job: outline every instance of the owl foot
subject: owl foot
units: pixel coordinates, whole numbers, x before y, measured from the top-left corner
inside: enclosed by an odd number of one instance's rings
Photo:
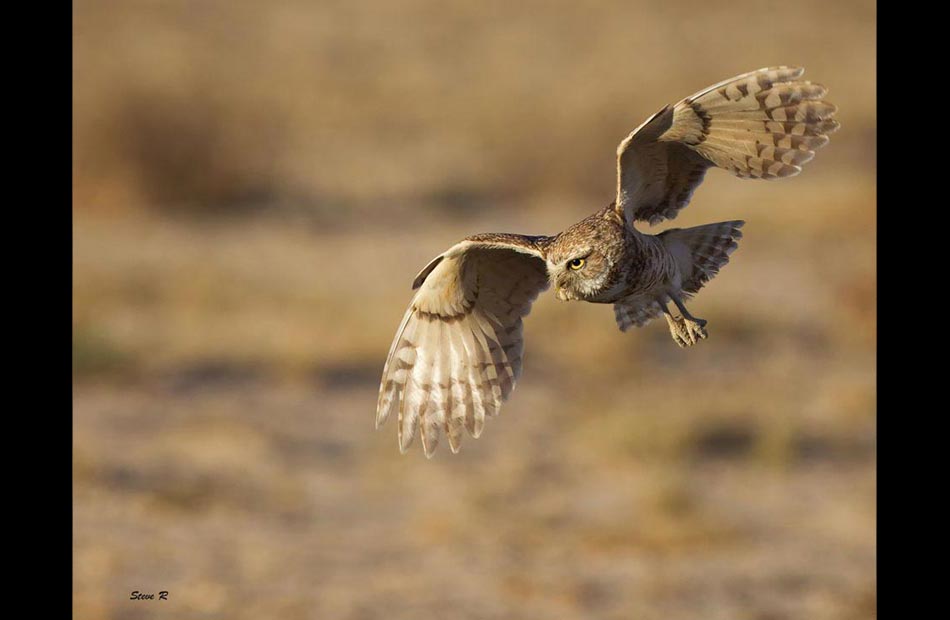
[[[706,321],[701,319],[695,320],[688,319],[681,317],[674,317],[668,314],[666,317],[670,326],[670,330],[673,340],[681,347],[688,347],[694,345],[701,339],[706,339],[708,335],[705,329]]]
[[[707,339],[708,334],[705,328],[707,321],[702,319],[684,319],[685,326],[690,335],[693,336],[693,343],[698,342],[698,339]]]
[[[664,303],[661,306],[670,326],[674,341],[682,347],[690,346],[696,343],[700,339],[706,339],[708,336],[705,327],[708,321],[692,316],[688,311],[680,298],[677,295],[671,294],[669,296],[683,315],[679,317],[673,317]]]

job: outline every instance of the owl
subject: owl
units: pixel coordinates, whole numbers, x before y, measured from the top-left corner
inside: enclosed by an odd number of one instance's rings
[[[444,430],[453,453],[459,451],[464,430],[477,439],[487,418],[497,415],[520,377],[524,350],[522,322],[538,295],[553,284],[557,299],[613,305],[616,322],[622,332],[663,315],[676,345],[688,347],[707,337],[707,322],[690,314],[685,305],[728,261],[741,236],[741,219],[687,228],[675,228],[653,235],[637,230],[638,221],[652,225],[673,218],[685,207],[709,168],[719,167],[740,178],[777,179],[796,175],[838,127],[834,105],[825,101],[826,88],[801,79],[804,69],[783,66],[757,70],[720,82],[656,112],[618,144],[617,200],[556,235],[478,234],[465,238],[426,265],[411,284],[415,294],[397,330],[383,370],[376,416],[377,429],[394,413],[398,418],[398,445],[404,454],[420,429],[424,453],[431,457]]]

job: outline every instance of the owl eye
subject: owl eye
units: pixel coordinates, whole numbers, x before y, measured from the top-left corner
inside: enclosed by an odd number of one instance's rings
[[[579,258],[568,261],[568,265],[571,270],[580,270],[586,263],[585,259]]]

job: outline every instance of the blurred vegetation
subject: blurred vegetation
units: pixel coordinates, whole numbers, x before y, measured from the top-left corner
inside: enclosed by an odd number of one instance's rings
[[[461,618],[867,618],[875,616],[876,114],[875,4],[807,0],[790,5],[635,1],[529,2],[153,0],[74,2],[74,609],[80,618],[415,618],[437,612]],[[745,236],[733,261],[694,301],[696,314],[709,320],[710,339],[689,351],[676,348],[663,323],[620,334],[609,308],[540,298],[526,322],[527,354],[523,378],[513,399],[459,455],[398,455],[393,425],[372,432],[378,375],[417,270],[451,243],[475,231],[554,233],[614,199],[616,143],[661,106],[733,74],[773,64],[799,64],[828,88],[843,127],[800,177],[773,183],[740,181],[713,170],[675,227],[743,217]],[[171,591],[169,606],[127,601],[130,591]]]
[[[846,128],[823,159],[834,158],[864,170],[874,165],[874,3],[803,2],[780,13],[766,5],[735,7],[675,2],[654,6],[624,0],[586,3],[531,1],[514,3],[491,0],[472,6],[428,0],[349,0],[258,2],[223,0],[144,2],[82,0],[75,4],[75,185],[77,206],[125,209],[132,203],[170,208],[235,209],[241,205],[330,204],[445,201],[451,204],[555,195],[609,202],[613,181],[613,151],[620,138],[657,108],[722,77],[769,64],[804,64],[811,79],[829,82]]]

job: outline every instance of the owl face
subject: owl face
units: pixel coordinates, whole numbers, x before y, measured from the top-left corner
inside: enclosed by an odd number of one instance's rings
[[[617,281],[617,273],[624,244],[623,231],[615,222],[598,214],[572,226],[559,235],[549,248],[546,256],[549,276],[555,287],[556,296],[563,301],[576,300],[594,301]]]
[[[556,296],[563,301],[576,300],[587,300],[595,297],[604,287],[610,272],[610,266],[604,255],[592,247],[580,247],[566,255],[572,257],[565,259],[559,256],[557,261],[549,260],[548,265],[549,275],[555,286]]]

